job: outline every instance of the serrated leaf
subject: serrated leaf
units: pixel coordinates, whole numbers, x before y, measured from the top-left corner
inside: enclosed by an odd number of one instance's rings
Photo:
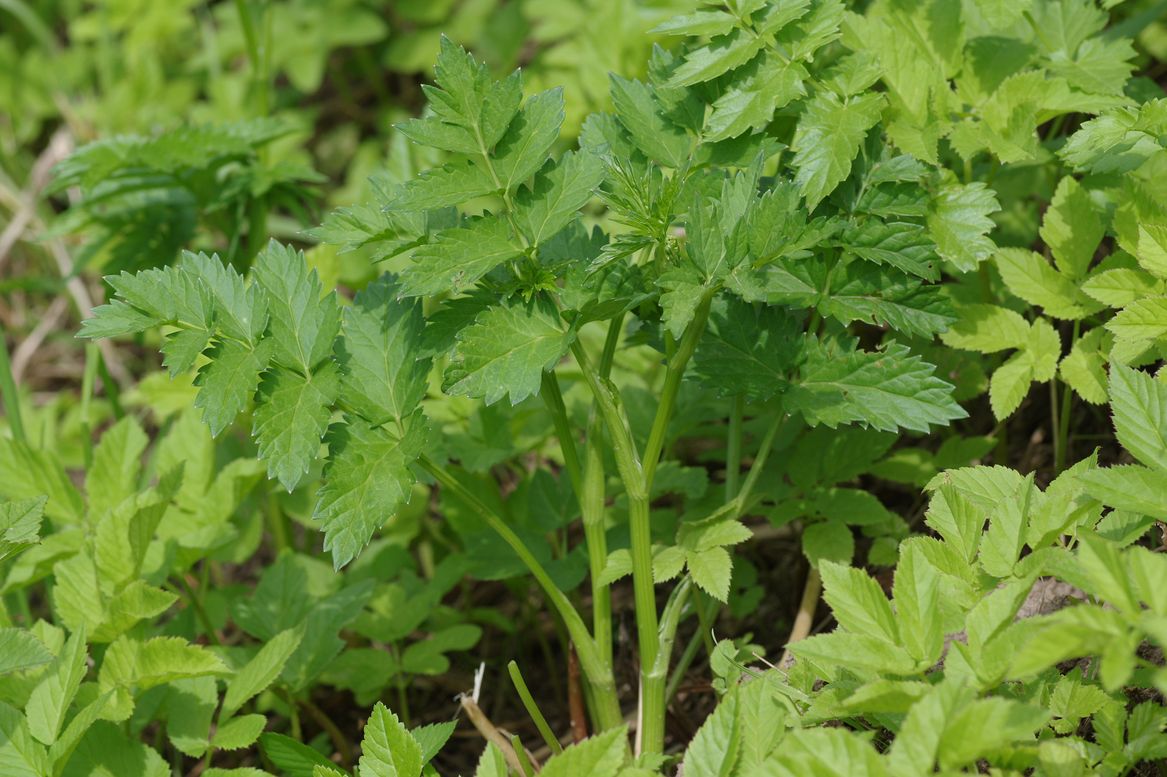
[[[515,220],[532,246],[538,246],[563,229],[590,198],[604,178],[604,166],[598,157],[584,152],[567,152],[550,168],[539,173],[530,188],[521,189],[515,199]]]
[[[775,111],[806,94],[804,81],[810,75],[802,64],[785,60],[779,56],[766,53],[759,60],[752,75],[734,83],[715,101],[705,123],[703,135],[706,142],[717,142],[738,136],[747,131],[762,128],[772,120]]]
[[[200,388],[194,404],[203,410],[203,419],[209,427],[213,436],[217,436],[230,425],[251,400],[258,388],[261,372],[267,368],[272,349],[270,340],[261,340],[255,347],[233,340],[224,340],[217,343],[209,353],[211,361],[200,370],[194,384]]]
[[[476,140],[467,144],[473,151],[492,148],[510,124],[518,108],[521,97],[520,77],[517,71],[500,83],[493,80],[486,65],[479,62],[442,34],[435,69],[436,87],[428,86],[423,88],[436,115],[446,123],[469,130]],[[421,135],[416,139],[428,143],[431,139],[423,133],[406,132],[411,135]]]
[[[299,629],[288,629],[279,633],[265,643],[251,660],[239,670],[229,682],[223,700],[220,718],[225,719],[231,717],[250,699],[270,686],[280,674],[288,659],[299,645],[303,637],[303,631]]]
[[[398,287],[390,276],[384,276],[360,292],[344,313],[344,336],[339,345],[338,358],[343,371],[344,402],[372,424],[405,419],[416,410],[425,394],[431,359],[417,357],[422,348],[425,323],[419,300],[401,301],[397,300]]]
[[[1066,176],[1060,181],[1049,206],[1045,212],[1040,232],[1042,238],[1049,247],[1059,270],[1072,280],[1083,278],[1105,233],[1105,225],[1088,192],[1071,176]]]
[[[1079,476],[1087,493],[1112,507],[1155,517],[1160,520],[1167,520],[1167,473],[1135,465],[1123,465],[1096,469],[1083,473]]]
[[[875,264],[893,267],[911,275],[928,280],[939,280],[939,270],[936,263],[935,246],[923,226],[912,222],[888,220],[869,217],[851,221],[840,238],[847,250]]]
[[[823,598],[831,607],[836,619],[843,628],[854,634],[877,638],[892,644],[899,644],[899,630],[889,602],[878,583],[861,570],[824,560],[819,566],[823,584]]]
[[[1105,324],[1106,328],[1120,340],[1129,341],[1143,341],[1159,339],[1167,335],[1167,296],[1155,296],[1135,300],[1127,305]]]
[[[29,631],[17,628],[0,628],[0,675],[21,671],[52,662],[54,657],[40,640]]]
[[[135,688],[143,690],[182,678],[223,674],[227,669],[220,658],[201,646],[191,644],[178,637],[157,637],[144,641],[121,637],[110,645],[104,656],[99,674],[99,680],[102,690]]]
[[[935,367],[912,355],[906,346],[889,342],[881,352],[856,351],[831,353],[818,346],[811,349],[797,381],[786,394],[787,408],[801,412],[813,423],[823,423],[832,428],[841,423],[859,422],[880,430],[893,431],[899,428],[927,431],[931,424],[943,425],[968,415],[952,398],[952,386],[934,375]]]
[[[610,78],[610,89],[612,102],[621,125],[627,130],[637,148],[650,158],[663,165],[674,168],[681,168],[689,157],[691,142],[685,131],[667,118],[649,86],[637,80],[631,80],[612,74]]]
[[[766,45],[766,40],[752,30],[742,29],[734,29],[729,34],[718,37],[706,45],[690,51],[673,73],[667,85],[671,87],[688,86],[709,81],[744,64],[754,57]]]
[[[525,304],[514,302],[489,308],[477,316],[474,323],[459,334],[455,352],[456,360],[448,374],[448,393],[481,398],[489,405],[508,395],[513,405],[539,392],[543,372],[552,368],[565,354],[574,338],[574,333],[565,329],[556,314],[538,301]]]
[[[212,739],[212,745],[217,749],[230,751],[250,747],[258,738],[265,728],[267,721],[265,715],[253,713],[229,719],[219,725]]]
[[[365,728],[362,743],[362,753],[358,768],[360,777],[419,777],[423,765],[421,748],[393,713],[378,701]]]
[[[340,386],[340,378],[334,363],[321,364],[308,378],[292,370],[277,367],[264,374],[259,390],[259,399],[254,415],[253,433],[258,446],[258,458],[267,464],[268,478],[277,478],[287,491],[292,491],[317,457]]]
[[[255,258],[254,279],[267,294],[270,320],[270,335],[274,343],[272,357],[277,364],[298,370],[302,375],[307,375],[332,353],[333,343],[340,328],[340,313],[335,294],[323,295],[323,287],[314,269],[310,270],[302,253],[272,240]]]
[[[495,267],[522,256],[522,250],[513,243],[510,228],[504,220],[493,215],[467,221],[464,226],[442,230],[429,242],[417,248],[413,255],[414,262],[403,274],[399,293],[404,296],[427,296],[447,292],[459,294],[464,292]]]
[[[871,93],[843,101],[833,93],[825,92],[817,95],[809,102],[801,117],[792,142],[794,154],[793,164],[797,171],[795,179],[811,211],[850,174],[852,164],[867,133],[879,121],[885,98],[881,94]]]
[[[1161,282],[1139,269],[1117,268],[1093,273],[1082,283],[1081,290],[1089,296],[1110,307],[1122,307],[1144,297],[1161,295],[1164,290]]]
[[[800,356],[802,324],[777,307],[751,305],[737,300],[716,302],[710,316],[708,330],[702,338],[694,357],[694,371],[703,382],[727,396],[741,394],[762,402],[782,391],[789,382],[790,374]]]
[[[995,258],[1003,279],[1011,292],[1031,304],[1042,307],[1047,315],[1057,318],[1075,320],[1083,318],[1099,310],[1099,305],[1083,293],[1078,284],[1069,277],[1060,273],[1051,266],[1043,256],[1031,251],[1014,248],[1002,248],[997,251]]]
[[[180,272],[179,276],[190,274],[197,278],[205,285],[214,303],[214,321],[216,328],[230,337],[253,346],[265,329],[268,320],[267,300],[256,285],[245,286],[243,279],[232,266],[226,264],[216,255],[209,256],[203,253],[184,252],[179,266],[187,272]],[[201,315],[202,305],[195,303],[192,291],[188,288],[176,285],[170,291],[173,300],[170,304],[177,306],[176,320],[185,320],[189,309],[195,315]]]
[[[107,338],[139,333],[163,323],[164,318],[142,312],[123,301],[115,299],[107,304],[96,307],[92,310],[92,317],[86,318],[81,322],[80,337],[89,338]]]
[[[560,128],[564,120],[564,101],[562,88],[557,87],[533,96],[527,100],[497,145],[493,161],[493,168],[505,192],[515,192],[517,187],[541,169],[548,158],[552,147],[559,136]]]
[[[1107,386],[1106,357],[1102,349],[1102,341],[1106,331],[1102,329],[1093,329],[1078,339],[1073,345],[1070,352],[1059,364],[1059,376],[1068,385],[1085,401],[1098,405],[1105,404],[1107,400]]]
[[[624,756],[627,746],[627,728],[622,726],[592,736],[582,742],[568,747],[547,761],[539,774],[543,777],[573,777],[584,774],[594,777],[615,777],[624,761]]]
[[[1116,435],[1120,443],[1140,462],[1158,470],[1167,472],[1167,385],[1140,371],[1116,363],[1111,365],[1110,376],[1110,398]]]
[[[316,750],[289,737],[268,731],[258,738],[264,754],[275,765],[286,773],[288,777],[312,777],[315,766],[333,768],[333,764]]]
[[[11,558],[40,542],[40,529],[48,497],[41,496],[33,498],[10,501],[0,503],[0,562]]]
[[[688,552],[686,556],[686,563],[694,581],[701,589],[721,602],[726,602],[728,598],[732,572],[732,561],[728,551],[723,547],[717,546],[700,551]]]
[[[333,425],[327,435],[330,457],[314,513],[325,535],[324,550],[331,552],[336,569],[350,562],[370,540],[374,532],[397,512],[408,500],[415,478],[410,467],[420,454],[426,438],[424,421],[416,416],[405,420],[403,436],[398,438],[380,428],[370,426],[356,418],[348,418],[346,423]]]
[[[943,186],[930,203],[926,223],[940,256],[951,262],[959,269],[967,272],[975,270],[980,263],[992,255],[996,247],[989,234],[995,226],[990,216],[1001,209],[994,192],[980,181],[962,185],[950,182]]]
[[[732,773],[742,747],[740,719],[738,713],[739,693],[731,692],[725,696],[697,731],[685,752],[681,767],[682,774],[692,777],[720,777]]]
[[[394,194],[387,207],[401,211],[425,211],[459,205],[469,200],[486,195],[496,193],[499,187],[486,171],[477,165],[467,162],[450,164],[430,170],[420,176],[409,181]]]
[[[136,491],[137,480],[142,471],[141,457],[148,443],[148,438],[134,417],[127,416],[105,432],[93,452],[93,462],[86,475],[86,489],[91,517],[99,517],[117,505]]]
[[[73,633],[65,643],[44,676],[33,690],[25,707],[30,733],[43,744],[50,746],[56,742],[68,710],[86,673],[87,648],[85,630],[81,629]]]
[[[944,343],[952,347],[984,353],[993,353],[1003,349],[1019,348],[1025,345],[1030,335],[1030,325],[1020,314],[1006,308],[985,304],[961,305],[957,310],[958,320],[940,337]]]

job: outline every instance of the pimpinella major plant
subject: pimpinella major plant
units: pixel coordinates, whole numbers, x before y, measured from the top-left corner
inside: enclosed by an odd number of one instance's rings
[[[663,751],[667,679],[674,633],[699,596],[725,601],[733,568],[729,548],[751,536],[741,519],[758,498],[756,487],[775,437],[791,419],[832,427],[847,424],[921,432],[964,416],[948,385],[914,349],[954,319],[938,283],[944,261],[967,261],[960,236],[982,242],[996,201],[981,184],[962,185],[887,144],[880,124],[886,97],[871,89],[876,75],[863,59],[837,49],[844,7],[838,3],[751,3],[674,20],[663,31],[688,39],[681,54],[654,51],[648,82],[611,77],[613,112],[588,118],[578,148],[555,153],[564,111],[559,89],[524,96],[519,72],[499,81],[458,47],[444,42],[424,115],[397,128],[411,140],[448,152],[448,162],[385,192],[378,206],[342,211],[329,219],[320,234],[403,260],[345,304],[324,290],[298,251],[273,242],[259,254],[247,279],[212,256],[188,254],[175,266],[108,278],[116,296],[83,327],[87,337],[118,336],[164,326],[163,355],[173,375],[197,367],[198,404],[216,435],[249,409],[258,453],[270,475],[291,490],[324,458],[315,514],[336,567],[346,565],[405,502],[419,479],[455,497],[504,540],[543,590],[579,654],[596,729],[613,729],[624,720],[613,676],[611,570],[609,496],[621,497],[634,595],[640,677],[635,751],[648,756]],[[564,479],[577,499],[590,571],[591,627],[517,532],[474,487],[427,420],[426,404],[441,394],[514,405],[538,396],[555,429]],[[725,424],[736,431],[727,447],[724,499],[675,522],[666,536],[652,527],[652,494],[677,424],[673,411],[683,390],[723,398]],[[651,352],[662,368],[649,387],[656,409],[646,432],[632,427],[623,389],[611,381],[613,364],[624,351]],[[591,409],[581,425],[564,403],[564,383],[583,384]],[[762,420],[762,433],[747,442],[740,430],[744,419]],[[673,581],[662,609],[656,584]],[[617,475],[620,490],[609,495],[608,474]]]

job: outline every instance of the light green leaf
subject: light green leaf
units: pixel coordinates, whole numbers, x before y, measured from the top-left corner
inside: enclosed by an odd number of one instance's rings
[[[323,364],[307,377],[293,370],[277,367],[265,373],[259,388],[259,398],[253,420],[253,434],[258,446],[258,458],[267,463],[268,478],[277,478],[287,491],[292,492],[318,455],[322,438],[327,428],[340,385],[340,378],[335,364],[328,362]]]
[[[868,131],[879,121],[884,102],[883,94],[870,93],[843,101],[833,93],[823,92],[815,96],[808,104],[799,122],[792,144],[797,183],[811,210],[849,175],[853,161]]]
[[[267,294],[271,337],[274,342],[272,358],[275,363],[307,375],[332,353],[334,341],[340,328],[340,311],[335,294],[323,295],[323,287],[314,268],[310,270],[302,252],[280,244],[273,240],[255,257],[254,278]]]
[[[1140,371],[1116,363],[1111,365],[1110,378],[1110,396],[1116,435],[1120,443],[1139,461],[1160,471],[1167,472],[1167,385]]]
[[[29,631],[17,628],[0,628],[0,675],[21,671],[46,664],[54,660],[52,653]]]
[[[467,221],[464,226],[447,229],[437,233],[431,241],[418,247],[413,254],[414,263],[403,274],[399,293],[404,296],[428,296],[443,293],[459,294],[473,287],[476,282],[494,268],[521,256],[522,252],[512,241],[510,229],[505,221],[495,216],[488,216]]]
[[[47,498],[43,496],[34,498],[11,501],[0,503],[0,562],[10,558],[40,542],[40,530]]]
[[[562,88],[556,87],[528,99],[497,145],[494,157],[494,170],[505,192],[515,192],[518,186],[526,181],[543,167],[556,140],[564,119],[564,101]]]
[[[298,646],[303,637],[302,628],[284,630],[264,643],[256,655],[238,671],[228,684],[222,703],[221,720],[230,717],[241,708],[244,703],[271,685],[282,671],[288,659]]]
[[[54,745],[69,708],[86,673],[87,656],[85,631],[82,629],[73,633],[66,642],[45,675],[33,690],[25,707],[30,733],[45,745]]]
[[[682,774],[691,777],[721,777],[732,774],[742,746],[740,721],[738,711],[740,688],[736,688],[723,698],[694,735],[685,753],[681,766]]]
[[[995,226],[990,216],[1001,209],[994,192],[981,182],[975,182],[963,185],[948,181],[940,189],[930,203],[926,223],[940,256],[954,264],[959,270],[967,272],[975,270],[980,263],[990,257],[997,248],[988,235]]]
[[[622,726],[593,736],[578,744],[572,745],[546,762],[540,773],[541,777],[576,777],[581,774],[591,777],[615,777],[624,761],[627,744],[627,728]]]
[[[254,348],[234,340],[222,340],[213,347],[209,354],[211,361],[201,368],[194,383],[200,388],[194,404],[203,410],[203,418],[210,428],[213,436],[218,436],[250,402],[258,387],[261,372],[266,369],[272,350],[272,341],[264,339]]]
[[[143,690],[179,679],[207,675],[220,675],[227,672],[227,668],[219,657],[201,646],[191,644],[178,637],[155,637],[145,641],[121,637],[110,645],[104,656],[99,674],[100,687],[104,690],[137,688]]]
[[[419,300],[397,300],[398,289],[391,276],[387,275],[363,288],[344,313],[344,336],[339,345],[338,354],[343,373],[344,403],[371,423],[382,423],[391,420],[401,421],[411,415],[418,407],[426,391],[431,360],[416,358],[422,346],[422,332],[425,325]]]
[[[1106,368],[1106,355],[1103,350],[1103,339],[1106,334],[1105,330],[1099,328],[1088,331],[1075,342],[1070,352],[1059,364],[1059,373],[1062,380],[1068,385],[1083,399],[1093,404],[1100,405],[1106,403],[1108,394],[1108,382]]]
[[[79,522],[84,512],[84,505],[80,494],[55,458],[49,453],[8,437],[0,437],[0,496],[15,500],[48,498],[44,508],[45,515],[54,520],[67,524]]]
[[[1167,336],[1167,296],[1154,296],[1136,300],[1128,304],[1104,325],[1119,339],[1129,341],[1153,340]]]
[[[1046,710],[1006,698],[995,697],[975,700],[960,710],[946,726],[938,748],[938,759],[942,768],[951,769],[974,765],[980,758],[1016,742],[1032,743],[1034,733],[1048,721],[1049,714]]]
[[[552,167],[538,174],[530,188],[521,189],[515,199],[515,218],[521,230],[534,247],[542,244],[565,227],[588,201],[604,178],[604,166],[598,157],[585,152],[566,152]]]
[[[1059,273],[1039,254],[1024,249],[1003,248],[998,250],[995,256],[998,268],[1010,292],[1031,304],[1042,307],[1047,315],[1062,319],[1077,320],[1096,312],[1101,306],[1083,293],[1080,287],[1070,276]]]
[[[1050,249],[1059,270],[1071,280],[1077,280],[1083,278],[1105,233],[1105,225],[1088,192],[1071,176],[1065,176],[1059,183],[1049,206],[1045,212],[1040,232],[1042,238]]]
[[[932,424],[945,425],[952,420],[966,417],[966,413],[952,398],[952,386],[934,375],[935,367],[910,353],[909,348],[891,341],[879,352],[858,351],[831,353],[820,347],[812,349],[798,379],[784,397],[788,409],[800,411],[813,423],[822,423],[832,428],[841,423],[858,422],[879,430],[892,431],[902,428],[926,432]]]
[[[765,774],[780,777],[887,777],[891,774],[878,753],[866,738],[856,736],[848,730],[839,728],[794,729],[784,740],[775,757],[767,762]]]
[[[423,765],[421,747],[394,715],[382,703],[378,702],[365,728],[362,743],[362,753],[358,768],[360,777],[419,777]]]
[[[516,302],[491,307],[477,316],[474,324],[460,331],[455,349],[455,361],[447,371],[448,393],[481,398],[489,405],[508,395],[513,405],[539,392],[543,372],[554,367],[567,351],[575,335],[565,328],[553,310],[537,300],[527,304]]]
[[[631,136],[637,148],[653,160],[668,167],[679,168],[684,165],[690,154],[691,140],[684,130],[665,117],[662,109],[648,86],[638,80],[628,80],[612,73],[610,77],[611,98],[618,119]]]
[[[1154,517],[1160,520],[1167,520],[1167,473],[1135,465],[1123,465],[1091,470],[1081,474],[1080,478],[1088,494],[1112,507]]]
[[[823,582],[823,598],[831,607],[837,622],[846,630],[854,634],[877,638],[892,644],[899,644],[899,630],[889,602],[878,583],[861,570],[824,560],[819,566]]]
[[[327,435],[330,457],[314,513],[325,535],[324,549],[332,554],[334,566],[338,569],[351,561],[370,540],[374,532],[394,515],[408,500],[415,478],[410,467],[420,454],[426,438],[424,421],[418,417],[405,420],[403,437],[395,437],[383,429],[367,425],[359,419],[349,417],[346,423],[334,425]]]
[[[93,452],[93,463],[86,475],[86,485],[91,517],[99,517],[135,492],[138,479],[142,471],[141,457],[148,443],[145,432],[133,417],[127,416],[105,432]]]
[[[1030,325],[1020,314],[1006,308],[987,304],[962,305],[957,309],[958,321],[939,337],[944,343],[952,347],[984,353],[992,353],[1002,350],[1024,347],[1030,336]]]
[[[508,777],[510,773],[508,769],[504,755],[494,743],[488,743],[486,748],[479,760],[475,772],[475,777]]]
[[[250,747],[258,738],[265,728],[267,720],[263,714],[248,714],[227,720],[219,725],[212,740],[212,744],[216,749],[229,751]]]
[[[687,565],[694,582],[707,593],[722,602],[727,602],[732,574],[732,561],[728,551],[723,547],[718,546],[699,551],[690,552],[686,554]]]

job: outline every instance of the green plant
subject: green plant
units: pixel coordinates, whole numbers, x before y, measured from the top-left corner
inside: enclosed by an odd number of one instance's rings
[[[882,430],[926,429],[964,415],[930,365],[894,339],[868,351],[845,328],[852,320],[884,324],[910,337],[926,338],[951,320],[936,287],[936,253],[960,231],[980,235],[994,204],[984,187],[950,183],[917,161],[891,153],[875,131],[882,103],[856,57],[843,57],[816,76],[802,63],[838,35],[842,6],[827,2],[790,11],[770,5],[671,22],[666,32],[720,34],[739,52],[727,59],[715,55],[726,43],[696,45],[681,59],[657,51],[650,84],[613,77],[614,113],[586,121],[580,149],[548,162],[564,112],[557,89],[523,99],[518,75],[499,82],[452,44],[443,44],[428,116],[400,125],[407,137],[452,153],[452,161],[386,193],[386,210],[347,213],[388,255],[412,248],[412,262],[366,288],[343,313],[294,251],[272,244],[257,257],[250,285],[212,257],[189,255],[176,267],[110,278],[119,297],[84,326],[86,336],[110,336],[164,324],[175,328],[162,346],[173,374],[191,368],[205,351],[197,403],[217,435],[256,397],[254,435],[270,473],[289,489],[297,486],[325,439],[329,454],[315,513],[338,568],[351,560],[385,519],[407,500],[418,469],[495,530],[534,577],[565,626],[588,682],[594,720],[605,730],[621,720],[612,674],[609,586],[623,564],[632,572],[641,674],[638,753],[661,752],[670,645],[693,588],[725,601],[732,576],[728,548],[751,535],[741,523],[774,438],[788,414],[830,427],[857,421]],[[531,549],[481,493],[431,451],[422,404],[431,361],[442,365],[444,393],[516,405],[537,393],[547,407],[584,526],[594,605],[591,629]],[[729,396],[726,486],[720,497],[687,507],[654,555],[652,503],[660,459],[672,437],[673,414],[690,365],[697,389]],[[646,335],[623,344],[654,348],[663,358],[663,378],[646,386],[658,406],[646,431],[632,426],[626,400],[608,378],[633,310]],[[626,500],[628,551],[609,558],[604,505],[604,458],[612,457]],[[571,422],[558,375],[568,370],[589,389],[594,407],[586,438]],[[584,227],[578,213],[596,191],[626,228],[609,239]],[[741,424],[748,405],[769,420],[747,473]],[[758,81],[761,59],[789,57],[792,80],[783,86]],[[775,111],[813,88],[814,94],[771,134],[742,134],[769,123]],[[654,585],[687,573],[659,611]],[[608,329],[599,356],[586,345],[592,322]],[[426,317],[416,297],[442,294],[446,300]],[[794,155],[782,157],[778,137],[790,137]],[[701,105],[712,106],[709,122],[701,122]],[[328,426],[334,405],[345,419]]]
[[[437,52],[424,110],[394,126],[388,157],[365,187],[327,194],[327,181],[283,160],[308,158],[264,119],[115,138],[86,146],[58,168],[57,190],[81,194],[55,233],[97,238],[82,257],[109,272],[111,295],[80,333],[160,349],[167,374],[150,374],[124,395],[87,344],[80,398],[41,405],[22,394],[0,349],[0,388],[12,439],[0,438],[0,762],[16,774],[437,775],[454,727],[448,697],[469,686],[469,663],[506,664],[513,691],[480,705],[481,672],[457,706],[488,742],[479,775],[1140,774],[1148,762],[1167,758],[1162,599],[1166,570],[1156,529],[1167,516],[1167,394],[1162,369],[1164,99],[1148,63],[1161,32],[1151,2],[887,0],[850,8],[840,0],[731,0],[663,22],[650,32],[661,48],[634,34],[656,11],[631,0],[574,3],[552,24],[540,3],[468,2],[451,32],[465,42],[477,37],[472,20],[490,17],[476,57],[438,33],[451,6],[400,3],[388,38],[363,3],[347,3],[333,16],[301,3],[215,5],[201,22],[247,65],[232,88],[259,109],[284,106],[288,95],[334,87],[338,71],[375,74],[374,53],[404,71]],[[353,99],[353,125],[312,138],[331,175],[364,143],[348,181],[371,168],[370,113],[401,116]],[[1032,383],[1049,382],[1052,456],[1031,455],[1042,440],[1018,451]],[[306,181],[325,187],[325,197],[343,204],[304,238],[306,253],[280,212],[300,209]],[[667,720],[684,718],[696,667],[717,700],[693,735]],[[545,757],[490,721],[501,698],[546,745]],[[587,55],[591,63],[556,89],[562,59]],[[1073,465],[1075,443],[1092,436],[1101,448]],[[569,718],[576,743],[565,748],[555,727]],[[535,72],[495,72],[530,58]],[[766,554],[767,540],[783,547],[780,565]]]

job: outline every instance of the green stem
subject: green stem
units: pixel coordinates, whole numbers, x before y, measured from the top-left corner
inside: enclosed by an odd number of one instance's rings
[[[27,442],[18,391],[12,374],[6,338],[0,330],[0,397],[3,401],[5,411],[8,418],[13,439],[21,443]]]
[[[643,458],[645,490],[650,491],[674,408],[679,387],[686,368],[706,327],[711,304],[716,290],[710,289],[703,296],[696,309],[693,320],[688,324],[676,349],[669,361],[657,411],[646,444]]]
[[[619,473],[628,499],[634,596],[641,670],[640,697],[640,724],[637,728],[637,753],[654,753],[663,751],[663,717],[658,722],[645,714],[662,706],[647,698],[658,693],[651,683],[646,683],[648,671],[656,662],[658,625],[652,569],[652,556],[648,493],[644,474],[627,419],[620,408],[615,387],[591,365],[578,340],[571,348],[594,396],[609,437]],[[663,703],[663,683],[658,691]]]
[[[91,407],[98,371],[98,364],[101,357],[96,343],[91,341],[85,344],[85,360],[80,408],[80,417],[83,442],[83,452],[84,464],[87,471],[91,467],[93,456],[93,448]]]
[[[542,383],[540,395],[550,413],[563,456],[564,464],[574,491],[577,495],[582,493],[582,483],[581,468],[576,445],[558,379],[553,371],[545,371],[542,376]]]
[[[677,662],[666,686],[666,704],[674,698],[684,677],[695,658],[703,642],[703,636],[707,631],[713,616],[716,612],[716,602],[709,597],[697,597],[698,625]]]
[[[1060,407],[1055,406],[1055,412],[1060,413],[1057,420],[1058,426],[1054,431],[1055,453],[1055,476],[1065,469],[1069,453],[1069,436],[1073,394],[1070,386],[1067,382],[1064,386]],[[1080,334],[1080,321],[1075,321],[1073,325],[1071,348],[1076,345]],[[1057,381],[1056,377],[1050,381],[1052,387]]]
[[[604,664],[593,640],[579,614],[524,543],[506,522],[464,486],[450,473],[423,454],[418,463],[445,488],[467,504],[515,553],[530,572],[562,620],[576,648],[583,671],[597,692],[598,712],[603,728],[619,726],[622,720],[610,665]]]
[[[585,445],[581,489],[577,491],[588,553],[593,615],[593,635],[602,661],[609,667],[613,665],[611,590],[609,586],[599,582],[607,559],[605,477],[603,455],[604,426],[594,402],[590,413]],[[623,316],[611,321],[598,369],[600,378],[607,379],[610,374],[622,326]]]
[[[539,732],[552,752],[557,754],[563,751],[561,744],[554,735],[544,716],[532,696],[515,661],[511,660],[508,664],[508,672],[524,706]]]
[[[727,448],[725,482],[725,501],[730,502],[737,496],[740,480],[742,441],[742,429],[745,400],[744,395],[738,395],[734,397],[729,422]]]

